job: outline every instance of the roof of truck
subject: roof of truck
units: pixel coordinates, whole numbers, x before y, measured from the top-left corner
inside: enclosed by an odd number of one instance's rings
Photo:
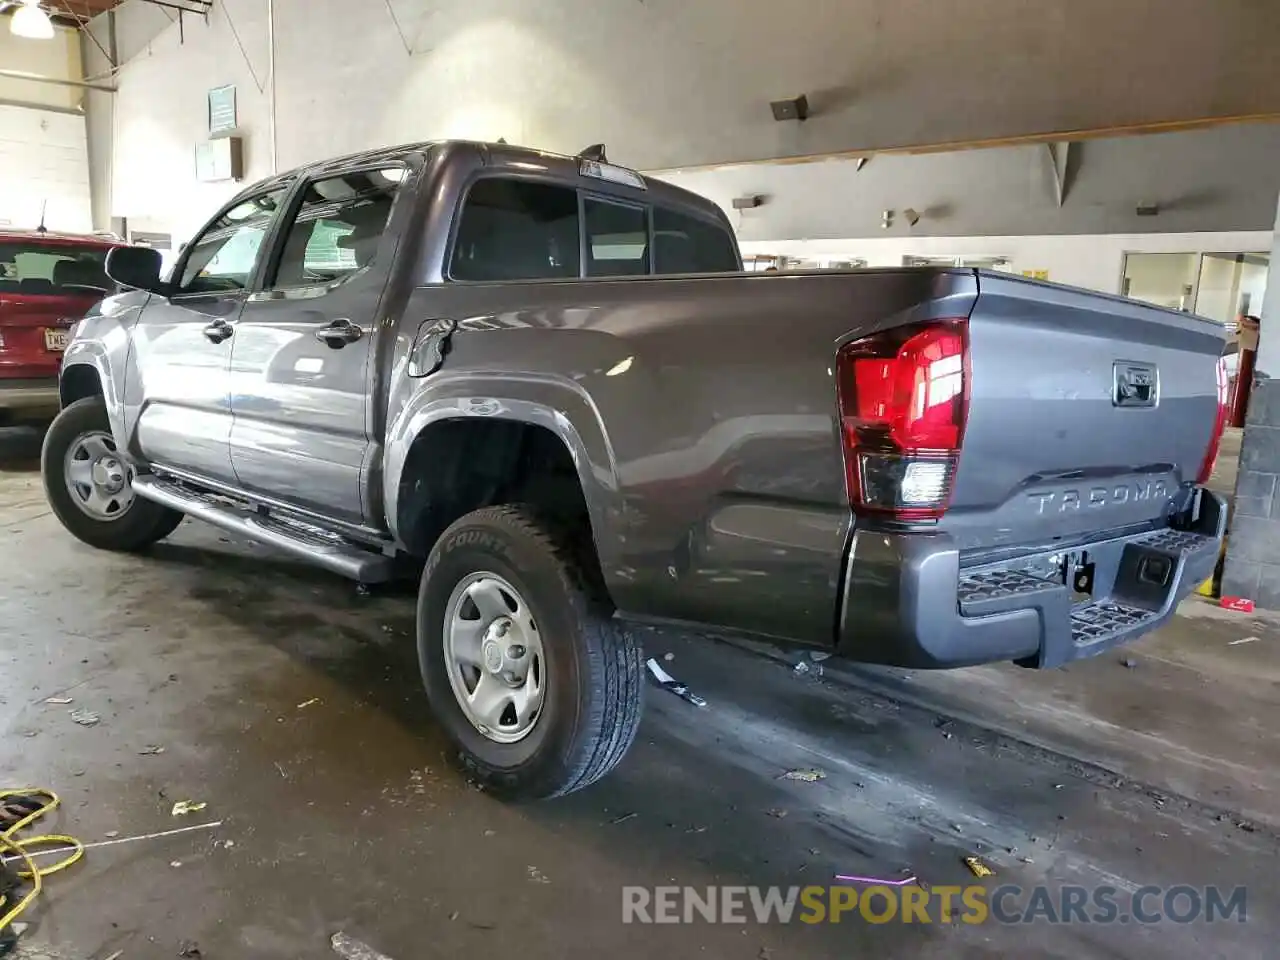
[[[646,188],[640,189],[615,182],[589,178],[580,171],[584,157],[563,155],[509,144],[459,140],[434,140],[379,148],[326,159],[303,165],[250,185],[239,196],[244,197],[276,184],[284,184],[298,177],[322,175],[355,165],[391,163],[413,154],[424,154],[435,148],[449,148],[460,151],[473,150],[486,167],[518,174],[540,173],[568,183],[587,184],[594,191],[659,202],[692,210],[727,224],[724,212],[715,203],[700,195],[665,182],[641,175]],[[612,167],[620,166],[610,159],[607,164]]]

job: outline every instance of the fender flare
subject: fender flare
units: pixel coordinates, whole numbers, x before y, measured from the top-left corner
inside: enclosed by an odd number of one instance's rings
[[[63,387],[68,371],[85,368],[92,369],[96,375],[101,389],[113,438],[118,447],[123,450],[128,448],[124,406],[119,390],[119,385],[114,377],[109,354],[101,342],[94,340],[72,341],[64,355],[59,377],[59,394],[65,402],[65,393]]]
[[[397,542],[403,542],[399,524],[399,493],[402,475],[415,441],[429,426],[445,420],[496,419],[526,423],[546,428],[563,442],[573,459],[588,510],[601,565],[607,572],[620,553],[617,526],[621,504],[616,457],[597,406],[582,385],[571,379],[554,375],[443,373],[432,375],[389,420],[382,482],[386,519]]]

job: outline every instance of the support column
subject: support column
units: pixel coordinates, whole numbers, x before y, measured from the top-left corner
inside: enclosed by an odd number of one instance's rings
[[[1243,437],[1235,500],[1222,583],[1222,594],[1252,598],[1260,608],[1280,610],[1280,214],[1278,210],[1266,291],[1261,313],[1261,324],[1254,386]]]

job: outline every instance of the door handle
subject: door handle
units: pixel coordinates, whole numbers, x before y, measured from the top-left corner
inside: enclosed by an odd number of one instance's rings
[[[225,319],[218,319],[206,326],[203,331],[205,337],[215,344],[220,344],[233,336],[234,329]]]
[[[315,332],[316,339],[324,343],[332,349],[340,349],[348,344],[356,342],[363,337],[365,330],[345,317],[333,321]]]

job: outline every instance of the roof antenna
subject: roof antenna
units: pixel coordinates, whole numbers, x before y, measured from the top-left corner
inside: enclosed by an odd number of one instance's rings
[[[46,224],[47,198],[41,202],[42,204],[40,222],[36,232],[42,234],[48,233]]]
[[[605,144],[599,143],[587,147],[579,153],[578,158],[603,163],[608,163],[606,152]]]

